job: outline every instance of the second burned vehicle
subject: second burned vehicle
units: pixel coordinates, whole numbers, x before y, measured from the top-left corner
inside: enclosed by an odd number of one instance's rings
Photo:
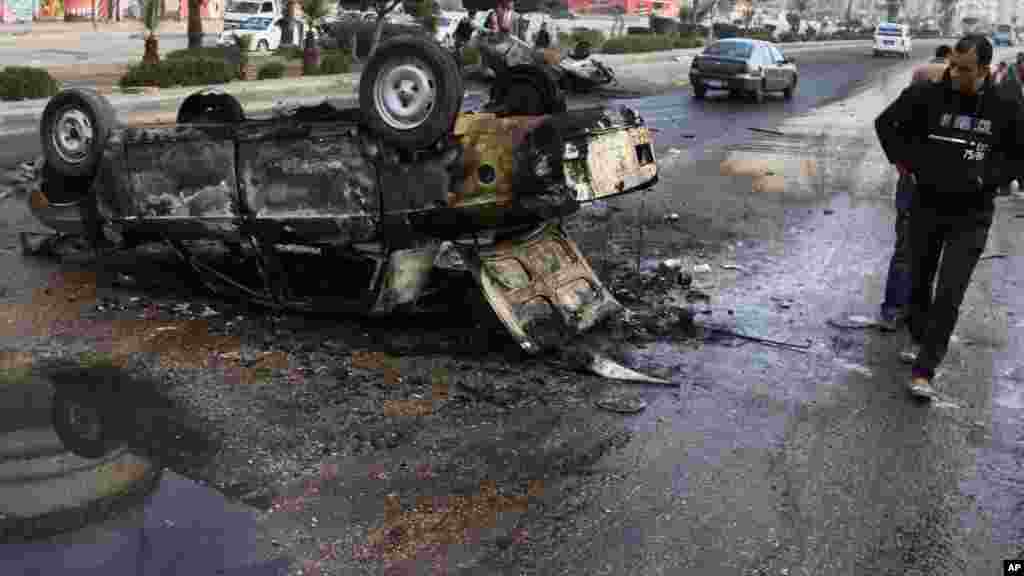
[[[230,95],[196,94],[184,102],[176,124],[119,126],[109,103],[100,95],[80,89],[65,90],[49,101],[40,126],[45,159],[39,188],[29,199],[34,214],[49,227],[66,234],[85,234],[96,246],[123,250],[151,242],[165,243],[178,252],[211,289],[274,306],[312,310],[339,310],[378,314],[413,306],[426,295],[444,287],[431,285],[432,271],[443,247],[453,250],[484,292],[486,299],[523,349],[533,352],[557,345],[621,309],[558,222],[589,202],[651,187],[659,176],[650,131],[633,111],[597,108],[534,116],[460,112],[464,87],[453,57],[431,41],[411,36],[393,38],[380,46],[361,73],[359,109],[337,109],[325,103],[269,118],[247,118],[238,102]]]

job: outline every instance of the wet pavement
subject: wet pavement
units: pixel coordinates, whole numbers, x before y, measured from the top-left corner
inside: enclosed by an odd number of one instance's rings
[[[736,99],[695,103],[686,92],[630,101],[657,130],[663,181],[649,194],[623,197],[586,211],[570,228],[603,280],[641,319],[617,322],[588,336],[629,367],[672,380],[673,386],[614,383],[541,359],[518,356],[506,336],[459,314],[369,322],[274,315],[197,297],[185,285],[169,286],[178,269],[158,259],[108,262],[94,283],[108,313],[160,319],[130,340],[201,319],[207,327],[156,351],[175,366],[161,370],[143,361],[120,368],[150,372],[131,387],[156,392],[179,431],[161,435],[165,420],[148,420],[146,451],[164,456],[170,469],[210,486],[202,489],[173,474],[136,516],[32,548],[0,547],[0,559],[23,554],[65,554],[70,564],[100,565],[101,547],[87,560],[73,546],[92,539],[134,550],[148,539],[153,555],[125,553],[125,561],[187,556],[194,574],[247,566],[285,556],[307,574],[840,574],[998,574],[1002,559],[1024,556],[1024,482],[1020,463],[1024,376],[1019,255],[1024,201],[1001,198],[985,259],[978,265],[938,387],[944,397],[930,406],[908,398],[902,386],[910,372],[898,361],[900,335],[831,327],[829,318],[875,314],[892,245],[894,177],[867,131],[880,103],[894,97],[909,77],[907,63],[876,61],[847,60],[880,86],[815,110],[811,108],[848,95],[858,79],[831,59],[820,61],[828,85],[803,85],[794,103],[769,100],[762,108]],[[4,254],[9,301],[28,300],[32,288],[52,281],[53,265],[27,266],[13,250]],[[59,338],[3,333],[4,344],[62,356],[110,338],[85,341],[66,330]],[[207,343],[223,359],[216,369],[188,365],[189,340]],[[256,359],[280,352],[279,362],[232,372],[232,357]],[[1,240],[30,224],[12,208]],[[197,544],[212,526],[220,556]],[[609,397],[629,410],[608,411]],[[133,276],[128,289],[113,280]],[[132,354],[154,352],[139,344]]]

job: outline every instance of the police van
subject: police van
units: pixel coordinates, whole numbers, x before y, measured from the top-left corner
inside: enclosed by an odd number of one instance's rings
[[[909,59],[912,48],[912,43],[909,26],[905,24],[887,23],[880,23],[876,28],[874,33],[873,56],[877,57],[886,54],[894,54],[901,55],[904,59]]]

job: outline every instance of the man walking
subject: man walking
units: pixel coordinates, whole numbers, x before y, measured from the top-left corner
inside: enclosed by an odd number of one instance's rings
[[[911,200],[914,188],[913,175],[900,173],[897,185],[895,204],[897,215],[895,226],[896,240],[890,261],[886,283],[884,299],[881,305],[881,325],[885,330],[894,331],[906,320],[911,288],[910,261],[907,245]],[[936,49],[935,56],[930,63],[919,67],[913,72],[913,83],[940,82],[952,50],[948,45],[941,45]]]
[[[905,89],[876,119],[876,130],[884,152],[900,173],[913,175],[917,183],[911,201],[909,232],[912,283],[909,320],[910,344],[906,359],[913,359],[913,372],[907,388],[915,395],[929,397],[935,393],[931,385],[937,366],[944,358],[971,275],[986,244],[993,217],[995,190],[1012,179],[1013,163],[1024,160],[1024,122],[1017,103],[1002,96],[991,85],[992,44],[983,35],[971,34],[960,39],[953,49],[948,66],[940,82],[917,83]]]

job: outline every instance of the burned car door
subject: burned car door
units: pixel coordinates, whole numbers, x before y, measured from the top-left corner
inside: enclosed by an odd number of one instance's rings
[[[236,150],[233,126],[220,124],[132,127],[112,136],[107,149],[120,148],[121,154],[108,154],[109,161],[104,167],[112,186],[106,192],[119,217],[125,221],[141,224],[153,232],[175,238],[199,238],[234,233],[240,214],[235,173]]]

